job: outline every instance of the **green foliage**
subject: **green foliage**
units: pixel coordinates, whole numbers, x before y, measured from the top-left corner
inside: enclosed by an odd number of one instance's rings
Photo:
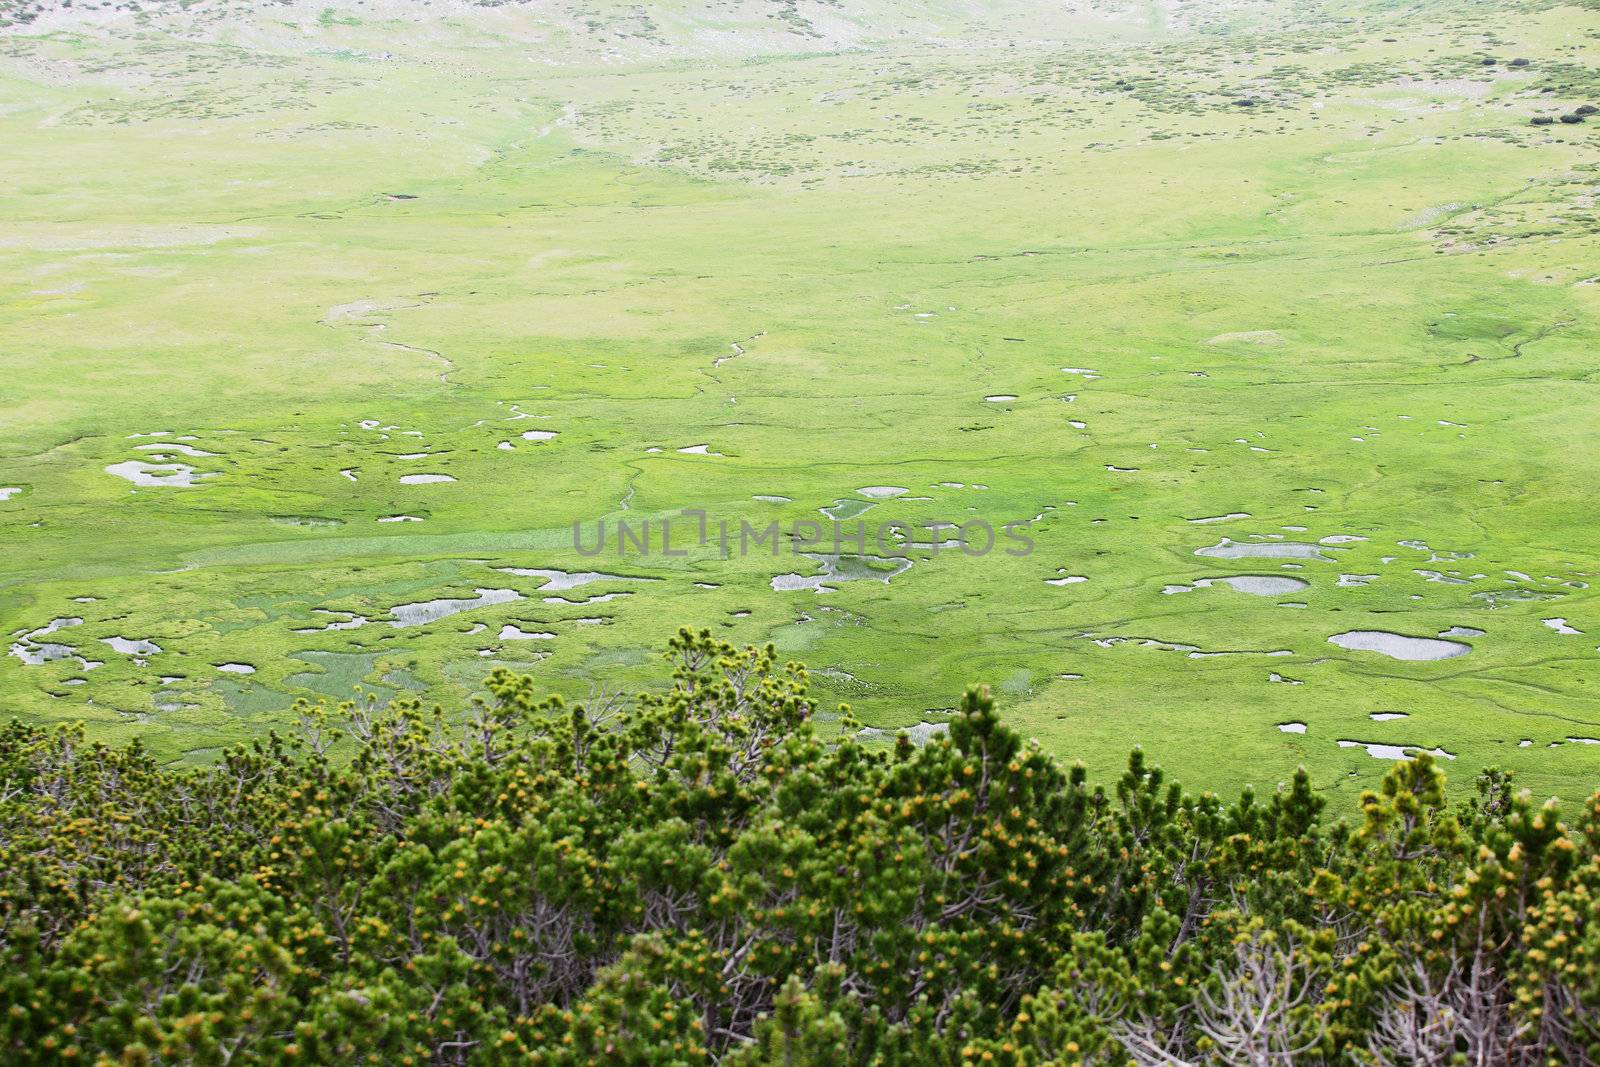
[[[1304,772],[1266,798],[1190,796],[1137,753],[1109,793],[1005,728],[986,689],[968,690],[945,738],[881,748],[819,730],[803,668],[683,630],[671,643],[672,684],[660,692],[577,707],[537,696],[529,678],[495,674],[488,699],[458,719],[405,700],[386,708],[301,709],[302,732],[231,751],[209,768],[162,768],[140,748],[86,744],[80,730],[10,726],[0,732],[0,1047],[13,1063],[729,1064],[733,1067],[820,1067],[825,1064],[1313,1063],[1585,1062],[1600,1054],[1600,795],[1572,828],[1492,771],[1465,805],[1447,807],[1441,770],[1426,753],[1399,764],[1362,800],[1360,825],[1329,824]]]

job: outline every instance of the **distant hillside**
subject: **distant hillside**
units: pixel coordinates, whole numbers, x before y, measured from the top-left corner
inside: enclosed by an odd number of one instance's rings
[[[314,35],[320,43],[341,37],[367,45],[401,27],[426,28],[430,35],[498,35],[540,49],[540,62],[577,66],[816,53],[897,45],[992,45],[1008,41],[1083,44],[1103,40],[1145,40],[1233,32],[1288,32],[1299,26],[1323,26],[1331,19],[1383,19],[1411,14],[1408,5],[1354,0],[1224,0],[1199,4],[1162,0],[680,0],[659,3],[632,3],[619,0],[275,0],[0,0],[0,27],[27,27],[34,31],[130,33],[155,29],[186,37],[228,39],[244,35],[257,47],[274,39],[290,50]],[[416,42],[388,36],[389,45],[401,50]]]

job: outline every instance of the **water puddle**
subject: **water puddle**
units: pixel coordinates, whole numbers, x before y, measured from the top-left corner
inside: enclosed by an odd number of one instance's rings
[[[1301,579],[1279,576],[1243,575],[1226,577],[1221,580],[1236,591],[1258,596],[1278,596],[1307,588],[1311,584]]]
[[[1425,542],[1418,540],[1413,539],[1396,542],[1402,547],[1421,552],[1428,552],[1430,556],[1429,562],[1451,562],[1469,560],[1474,558],[1475,553],[1446,550],[1436,550]]]
[[[520,577],[536,577],[546,579],[538,591],[547,593],[564,591],[577,588],[599,581],[655,582],[659,579],[612,574],[601,572],[566,572],[555,569],[500,567],[496,571]]]
[[[162,652],[161,648],[152,641],[144,639],[129,639],[119,636],[100,639],[116,652],[126,655],[143,656],[156,654]]]
[[[1209,524],[1251,518],[1250,513],[1236,512],[1223,515],[1194,518],[1188,518],[1184,521],[1194,524]]]
[[[1298,734],[1305,734],[1307,727],[1304,722],[1294,721],[1277,724],[1278,730],[1285,733]]]
[[[676,449],[677,453],[689,455],[696,455],[716,457],[725,457],[725,454],[719,452],[711,451],[709,444],[699,444],[691,446],[683,447]]]
[[[256,668],[250,664],[234,662],[229,662],[215,665],[217,670],[228,673],[239,674],[255,674]]]
[[[1349,631],[1329,637],[1329,642],[1348,650],[1376,652],[1398,660],[1415,661],[1429,661],[1447,659],[1465,655],[1472,651],[1471,646],[1461,642],[1439,639],[1412,637],[1385,631]]]
[[[1439,584],[1458,585],[1466,585],[1471,584],[1469,580],[1451,576],[1435,570],[1415,569],[1415,573],[1426,581]]]
[[[813,577],[796,573],[773,576],[770,587],[776,591],[812,590],[816,592],[833,591],[824,583],[869,579],[887,583],[910,568],[912,560],[905,558],[889,558],[873,556],[818,554],[805,553],[806,558],[816,561],[822,567],[822,573]]]
[[[1456,756],[1441,748],[1427,749],[1412,745],[1398,745],[1364,742],[1353,740],[1340,740],[1336,743],[1342,748],[1361,748],[1374,758],[1393,761],[1409,759],[1416,752],[1427,752],[1437,758],[1454,760]]]
[[[508,623],[501,628],[498,636],[500,640],[530,640],[535,639],[544,640],[555,639],[556,633],[540,631],[524,631],[514,624]]]
[[[574,600],[556,596],[547,596],[542,598],[544,603],[568,606],[585,606],[593,604],[607,602],[621,598],[632,596],[632,592],[622,591],[591,595],[585,598]]]
[[[1582,635],[1584,632],[1569,625],[1565,618],[1556,617],[1542,620],[1543,624],[1559,634],[1566,635]]]
[[[522,440],[533,442],[542,442],[551,440],[560,435],[558,431],[534,430],[524,431],[520,436]]]
[[[216,457],[220,453],[206,451],[190,445],[177,442],[161,442],[134,446],[136,450],[164,454],[151,456],[148,458],[164,460],[171,458],[169,454],[179,454],[192,458]]]
[[[1461,626],[1453,626],[1437,634],[1443,638],[1452,638],[1461,637],[1466,638],[1483,636],[1485,631],[1471,627]]]
[[[1188,592],[1222,583],[1236,591],[1263,597],[1276,597],[1308,588],[1310,583],[1300,579],[1281,576],[1242,575],[1217,578],[1200,578],[1191,585],[1178,584],[1165,586],[1161,592],[1168,595]]]
[[[427,624],[460,612],[476,608],[520,600],[523,595],[512,589],[476,588],[474,598],[442,598],[394,606],[390,612],[394,617],[390,625],[399,628]]]
[[[449,475],[432,473],[422,473],[404,475],[399,478],[400,484],[409,485],[444,483],[456,482],[455,478]]]
[[[910,490],[906,487],[892,486],[868,486],[855,490],[861,495],[876,500],[893,498],[907,494]]]
[[[1241,543],[1225,537],[1219,544],[1198,549],[1193,553],[1197,556],[1224,559],[1255,558],[1273,558],[1306,559],[1332,563],[1332,557],[1325,555],[1319,545],[1284,541],[1256,543]]]
[[[201,480],[217,476],[211,473],[196,473],[195,468],[179,463],[155,463],[142,460],[129,460],[124,462],[110,465],[104,468],[105,472],[124,479],[139,487],[193,487]]]
[[[759,494],[752,497],[753,500],[769,503],[779,504],[791,502],[792,498],[786,496],[776,495],[761,495]]]
[[[76,649],[71,646],[47,642],[37,642],[24,639],[11,645],[9,651],[11,655],[17,658],[25,665],[38,666],[51,661],[70,658],[76,655]]]
[[[401,514],[399,515],[381,516],[376,520],[380,523],[414,523],[424,521],[422,517]]]
[[[1369,719],[1376,722],[1384,722],[1405,719],[1409,717],[1407,713],[1391,712],[1374,712],[1369,714]]]
[[[1470,594],[1471,598],[1485,603],[1492,609],[1505,604],[1532,602],[1546,602],[1560,599],[1562,595],[1556,593],[1522,589],[1518,588],[1504,591],[1480,591]]]

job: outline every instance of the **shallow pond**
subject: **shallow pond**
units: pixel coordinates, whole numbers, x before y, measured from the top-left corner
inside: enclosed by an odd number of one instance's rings
[[[1308,588],[1310,583],[1296,578],[1279,576],[1242,575],[1224,577],[1222,581],[1236,591],[1258,596],[1277,596]]]
[[[578,588],[594,582],[605,581],[653,582],[659,579],[613,574],[602,572],[566,572],[554,569],[532,568],[498,567],[499,572],[521,577],[538,577],[546,580],[539,588],[539,592],[558,592]]]
[[[1342,748],[1362,748],[1372,757],[1391,761],[1408,759],[1416,752],[1427,752],[1437,758],[1454,760],[1457,756],[1441,748],[1427,749],[1412,745],[1399,745],[1365,742],[1353,740],[1340,740],[1336,743]]]
[[[162,442],[138,445],[134,447],[140,451],[179,454],[193,458],[214,457],[220,454],[203,450],[190,445],[176,442]],[[151,458],[167,458],[164,456]]]
[[[480,607],[510,602],[522,599],[522,594],[512,589],[476,588],[474,598],[442,598],[394,606],[390,611],[394,618],[390,625],[399,628],[426,624],[460,612]]]
[[[1368,631],[1356,630],[1330,636],[1329,642],[1349,650],[1377,652],[1395,659],[1411,661],[1429,661],[1446,659],[1466,655],[1472,651],[1472,646],[1460,642],[1440,639],[1413,637],[1385,631]]]
[[[1304,559],[1331,562],[1332,558],[1324,553],[1320,545],[1285,541],[1240,543],[1224,537],[1219,544],[1195,550],[1194,554],[1202,557],[1226,559],[1251,558],[1273,558]]]
[[[515,624],[508,623],[503,626],[498,634],[499,640],[530,640],[535,639],[546,640],[555,638],[556,634],[552,632],[538,631],[524,631]]]
[[[116,652],[127,655],[136,655],[140,656],[160,653],[162,649],[153,641],[142,639],[129,639],[119,636],[100,639]]]
[[[61,644],[35,642],[24,639],[11,645],[9,651],[11,655],[19,659],[24,665],[37,666],[51,661],[73,657],[77,653],[73,647]]]
[[[311,627],[294,629],[295,633],[309,633],[329,631],[357,629],[367,624],[368,619],[364,616],[349,612],[324,609],[313,609],[314,614],[332,616],[333,620],[321,627]]]
[[[1218,583],[1224,584],[1236,591],[1264,597],[1276,597],[1308,588],[1310,583],[1300,579],[1284,576],[1241,575],[1215,578],[1200,578],[1191,585],[1169,585],[1163,588],[1162,592],[1169,595],[1187,592],[1203,588],[1209,588]]]
[[[1444,638],[1467,637],[1474,637],[1483,636],[1485,631],[1471,627],[1463,626],[1453,626],[1440,632],[1438,636]]]
[[[179,463],[154,463],[143,460],[131,460],[104,467],[105,472],[124,479],[139,487],[194,487],[200,480],[216,476],[210,473],[197,473],[193,467]]]
[[[826,588],[825,583],[869,579],[887,583],[910,568],[912,561],[906,558],[891,558],[872,556],[817,554],[805,553],[806,558],[816,561],[822,568],[822,574],[811,576],[796,573],[773,576],[770,586],[777,591],[810,590],[820,592]]]

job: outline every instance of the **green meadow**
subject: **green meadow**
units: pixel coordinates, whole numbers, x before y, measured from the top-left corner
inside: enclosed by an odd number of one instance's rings
[[[1455,783],[1493,763],[1538,793],[1583,794],[1600,778],[1600,114],[1600,15],[1591,4],[1318,2],[899,3],[883,0],[626,3],[62,6],[0,2],[0,504],[0,709],[193,761],[293,722],[293,701],[416,693],[465,710],[488,672],[505,665],[572,699],[659,682],[659,649],[681,624],[806,662],[816,690],[881,731],[943,721],[967,682],[989,682],[1011,724],[1104,777],[1135,744],[1191,788],[1271,787],[1304,764],[1318,786],[1352,799],[1409,746],[1439,751]],[[696,525],[832,522],[823,510],[867,524],[868,548],[730,552],[691,537]],[[951,548],[955,524],[1023,524],[1031,553]],[[617,522],[672,526],[672,552],[617,551]],[[886,563],[871,534],[888,521],[925,525]]]

